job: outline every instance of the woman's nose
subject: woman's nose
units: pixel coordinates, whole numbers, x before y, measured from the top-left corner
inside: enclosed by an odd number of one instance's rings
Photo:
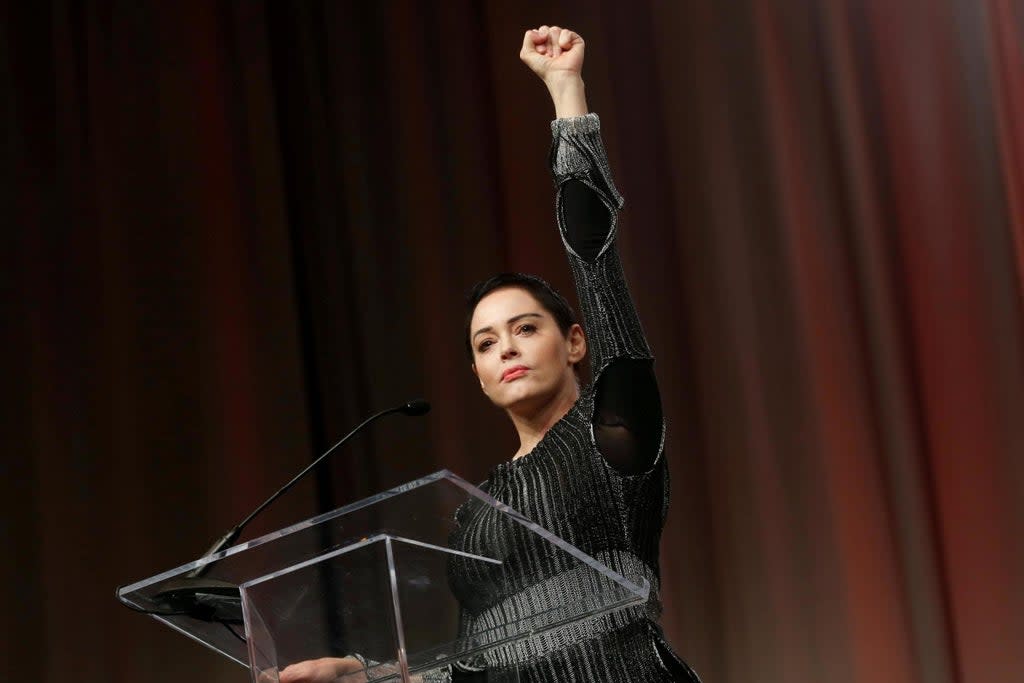
[[[518,350],[514,343],[510,340],[511,341],[504,342],[502,347],[501,354],[501,358],[504,360],[518,356]]]

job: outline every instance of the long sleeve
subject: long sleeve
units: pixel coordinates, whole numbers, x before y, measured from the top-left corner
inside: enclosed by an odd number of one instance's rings
[[[600,452],[619,471],[629,474],[645,471],[654,461],[661,449],[663,426],[660,400],[652,366],[652,356],[627,287],[615,243],[622,198],[615,187],[600,133],[600,121],[596,114],[552,121],[553,139],[550,160],[557,187],[556,212],[559,230],[566,247],[583,315],[594,379],[595,407],[592,421]]]
[[[652,357],[626,285],[617,251],[614,247],[619,211],[624,202],[615,188],[600,134],[600,121],[595,113],[581,117],[552,121],[553,140],[551,155],[551,166],[558,188],[556,211],[559,228],[568,252],[569,261],[574,277],[587,333],[593,373],[596,379],[610,361],[619,358],[648,359]],[[568,237],[571,229],[564,210],[564,185],[571,180],[577,180],[593,190],[605,205],[610,217],[610,225],[603,245],[595,259],[586,260],[576,252]]]

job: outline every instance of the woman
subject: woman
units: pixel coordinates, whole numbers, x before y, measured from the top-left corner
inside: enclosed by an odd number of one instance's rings
[[[663,422],[652,358],[626,287],[615,246],[616,216],[623,203],[613,184],[595,115],[588,113],[581,74],[585,43],[577,33],[555,26],[526,31],[520,57],[546,84],[556,109],[551,162],[557,185],[557,222],[566,247],[584,315],[586,334],[565,300],[539,278],[515,274],[498,275],[474,287],[468,302],[466,339],[473,370],[488,398],[510,416],[521,444],[511,460],[496,467],[484,486],[490,494],[625,576],[651,582],[650,602],[539,638],[528,653],[503,647],[444,672],[439,680],[501,680],[503,671],[517,671],[520,681],[532,683],[608,683],[626,681],[699,681],[696,675],[670,650],[656,621],[660,611],[658,548],[668,502],[668,476],[663,451]],[[565,575],[555,554],[525,537],[515,551],[531,558],[531,581],[512,592],[496,594],[495,585],[510,585],[506,575],[499,581],[469,564],[452,566],[452,588],[463,607],[462,631],[473,632],[496,604],[543,608],[543,594],[531,594],[538,573],[559,581]],[[487,554],[494,542],[508,543],[509,529],[483,507],[461,512],[452,545],[475,554]],[[281,671],[281,683],[330,680],[361,665],[348,658],[299,663]],[[589,350],[594,381],[581,389],[576,369]],[[563,579],[560,590],[585,594],[586,588]]]

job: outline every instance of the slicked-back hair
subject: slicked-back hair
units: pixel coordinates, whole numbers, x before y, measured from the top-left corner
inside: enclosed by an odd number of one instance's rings
[[[466,313],[464,329],[464,339],[468,358],[473,361],[473,345],[470,337],[472,318],[476,308],[480,301],[489,294],[500,289],[519,288],[529,292],[547,312],[551,314],[564,337],[568,337],[570,328],[577,323],[576,314],[569,302],[545,281],[537,276],[520,273],[500,273],[476,284],[470,291],[466,300]]]

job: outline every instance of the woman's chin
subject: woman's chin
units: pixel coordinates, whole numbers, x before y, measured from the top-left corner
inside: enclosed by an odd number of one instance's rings
[[[557,391],[546,391],[535,386],[522,386],[508,392],[502,397],[500,407],[507,411],[524,415],[538,412],[555,399],[558,393]]]

